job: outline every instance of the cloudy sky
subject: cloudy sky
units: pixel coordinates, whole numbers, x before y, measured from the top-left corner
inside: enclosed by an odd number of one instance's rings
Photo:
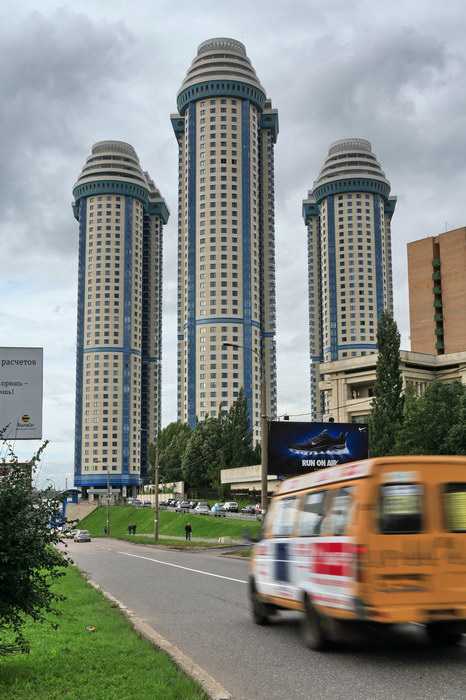
[[[72,484],[73,458],[78,227],[71,210],[72,188],[94,141],[114,139],[130,142],[166,199],[173,215],[165,231],[164,312],[163,425],[176,419],[176,258],[177,146],[169,118],[176,109],[176,94],[201,41],[223,35],[242,41],[273,106],[279,110],[280,132],[276,148],[276,223],[278,414],[303,415],[309,411],[308,372],[306,233],[300,207],[318,173],[331,142],[351,136],[369,139],[399,201],[392,221],[396,319],[402,334],[402,349],[409,349],[406,243],[466,224],[466,7],[463,1],[392,0],[389,4],[367,0],[236,0],[232,3],[221,0],[79,0],[59,2],[52,0],[1,0],[2,22],[0,29],[0,234],[1,245],[0,318],[1,346],[39,346],[44,348],[44,438],[50,439],[38,483],[50,480],[58,487]],[[38,443],[20,442],[14,447],[21,458],[29,456]]]

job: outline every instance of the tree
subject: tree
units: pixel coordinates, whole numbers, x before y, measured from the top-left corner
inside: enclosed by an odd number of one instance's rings
[[[236,400],[229,410],[228,415],[223,425],[224,444],[225,454],[225,461],[224,468],[230,468],[239,467],[256,464],[257,454],[255,450],[252,446],[252,432],[250,424],[247,402],[243,387],[241,387]]]
[[[187,423],[172,422],[160,431],[158,435],[159,449],[159,468],[160,470],[159,479],[161,483],[173,483],[182,480],[182,458],[192,431]],[[151,446],[149,456],[151,480],[154,480],[155,455],[155,446]]]
[[[399,432],[395,447],[399,454],[462,454],[461,449],[465,448],[465,438],[463,434],[466,408],[466,387],[457,381],[447,384],[438,381],[434,381],[427,385],[423,396],[416,397],[411,389],[407,392],[403,424]]]
[[[28,653],[29,645],[23,633],[23,628],[27,620],[43,621],[46,613],[54,612],[53,603],[65,598],[53,592],[51,586],[56,579],[63,575],[63,568],[68,562],[54,547],[60,540],[60,535],[55,527],[57,516],[61,511],[61,504],[53,495],[51,490],[39,493],[32,491],[32,478],[46,442],[27,464],[20,464],[6,443],[2,440],[7,455],[0,463],[0,656],[16,652]]]
[[[402,424],[404,399],[402,391],[402,377],[400,369],[400,335],[396,323],[390,313],[386,311],[382,315],[377,331],[377,340],[378,354],[376,370],[376,378],[374,386],[374,394],[369,421],[369,453],[371,457],[387,455],[392,454],[397,434]]]
[[[197,488],[218,485],[219,479],[219,472],[224,463],[223,444],[222,419],[208,417],[205,421],[199,422],[189,438],[182,460],[183,477],[188,488]]]

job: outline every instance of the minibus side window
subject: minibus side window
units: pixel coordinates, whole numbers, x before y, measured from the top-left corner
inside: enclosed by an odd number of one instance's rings
[[[352,492],[354,487],[346,486],[339,489],[332,490],[329,494],[325,506],[325,513],[321,528],[321,534],[324,536],[341,535],[345,534],[350,516],[351,498]]]
[[[324,502],[327,491],[320,491],[307,494],[304,501],[304,505],[301,517],[299,533],[300,536],[316,536],[320,534],[320,530],[322,519]]]
[[[444,508],[446,521],[447,531],[452,532],[466,532],[466,483],[447,483],[444,488]]]
[[[379,529],[383,534],[402,534],[417,533],[421,531],[422,526],[423,504],[423,489],[421,484],[389,484],[381,486],[380,503]]]
[[[347,531],[348,523],[349,525],[352,497],[353,487],[349,486],[346,486],[341,488],[336,496],[335,496],[333,504],[334,520],[333,535],[343,535]]]
[[[278,500],[275,506],[274,517],[272,528],[272,535],[276,537],[290,536],[292,535],[298,501],[296,497],[291,497]]]

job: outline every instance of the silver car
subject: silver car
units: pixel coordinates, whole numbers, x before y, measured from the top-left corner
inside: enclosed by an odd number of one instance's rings
[[[75,534],[74,539],[75,542],[91,542],[91,536],[89,531],[85,530],[80,530]]]

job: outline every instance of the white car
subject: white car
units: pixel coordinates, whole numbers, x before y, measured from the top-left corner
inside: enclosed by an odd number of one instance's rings
[[[225,510],[228,512],[233,512],[237,513],[238,511],[238,503],[236,502],[225,502],[224,505]]]

